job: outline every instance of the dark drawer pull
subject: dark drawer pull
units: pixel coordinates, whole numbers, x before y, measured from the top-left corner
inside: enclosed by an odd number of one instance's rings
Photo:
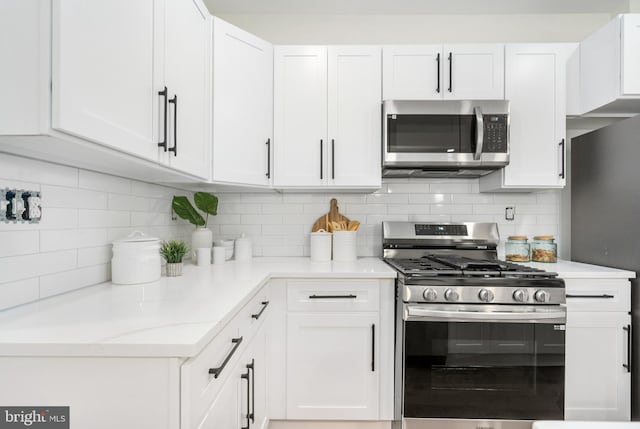
[[[240,337],[238,338],[232,338],[232,342],[234,345],[230,352],[227,356],[223,362],[220,367],[214,368],[209,368],[209,374],[213,374],[214,378],[218,378],[221,373],[232,357],[242,342],[244,337]]]
[[[350,294],[348,295],[314,295],[309,295],[309,299],[356,299],[357,295]]]
[[[605,299],[612,299],[616,297],[613,295],[607,294],[595,295],[575,294],[565,294],[566,298],[585,298],[600,299],[604,298]]]
[[[256,314],[252,314],[251,318],[258,320],[261,316],[269,304],[269,301],[262,301],[261,303],[263,306],[261,310]]]

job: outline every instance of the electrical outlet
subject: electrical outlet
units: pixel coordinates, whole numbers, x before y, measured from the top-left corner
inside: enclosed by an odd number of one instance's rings
[[[38,223],[42,216],[41,199],[41,195],[39,191],[29,191],[4,188],[0,190],[0,221],[18,223]]]
[[[505,208],[505,219],[508,221],[513,221],[515,218],[515,208],[514,206],[510,206]]]

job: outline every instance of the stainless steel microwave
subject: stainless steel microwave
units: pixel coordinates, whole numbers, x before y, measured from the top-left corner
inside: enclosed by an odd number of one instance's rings
[[[383,104],[383,177],[479,177],[509,164],[509,102],[504,100],[460,101],[405,101],[385,100]]]

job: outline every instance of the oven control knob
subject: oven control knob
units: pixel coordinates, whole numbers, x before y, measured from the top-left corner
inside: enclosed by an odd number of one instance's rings
[[[457,291],[453,289],[447,289],[445,292],[445,299],[448,301],[458,301],[459,299],[459,295]]]
[[[526,302],[528,299],[528,294],[526,290],[521,289],[517,289],[517,290],[513,292],[513,299],[517,302]]]
[[[437,298],[437,292],[433,289],[429,288],[424,291],[423,296],[426,301],[435,301]]]
[[[478,294],[478,298],[483,302],[489,302],[493,301],[494,297],[494,296],[493,292],[487,289],[481,289]]]
[[[539,290],[535,292],[534,297],[537,302],[544,303],[549,301],[549,292],[548,292],[544,290]]]

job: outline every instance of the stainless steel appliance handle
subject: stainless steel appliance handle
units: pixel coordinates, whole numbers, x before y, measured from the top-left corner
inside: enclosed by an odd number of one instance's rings
[[[476,119],[476,149],[474,155],[474,160],[480,160],[483,148],[484,136],[484,132],[483,115],[481,109],[478,107],[474,107],[474,111]]]
[[[518,322],[524,322],[557,323],[562,324],[566,322],[566,311],[562,309],[548,311],[532,312],[483,311],[460,311],[452,310],[430,309],[424,305],[407,305],[405,309],[403,320],[408,321],[449,321],[453,322],[458,321],[465,322],[472,321],[495,322],[499,323]]]

